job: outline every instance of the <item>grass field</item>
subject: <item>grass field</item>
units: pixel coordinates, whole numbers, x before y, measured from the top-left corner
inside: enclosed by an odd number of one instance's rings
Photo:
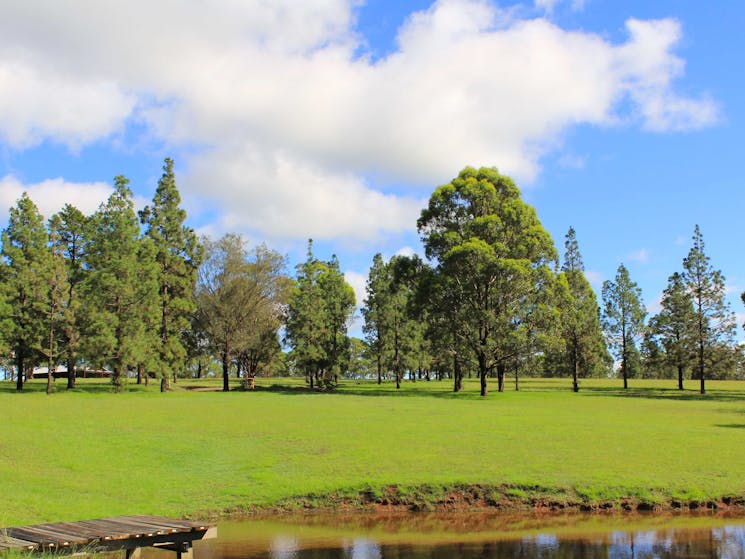
[[[476,381],[466,381],[464,392],[452,395],[449,381],[406,383],[398,393],[393,386],[345,381],[337,393],[308,393],[301,381],[258,379],[256,392],[205,392],[185,389],[209,385],[209,381],[180,382],[176,391],[161,395],[154,385],[147,389],[130,385],[127,392],[112,395],[105,381],[81,382],[81,388],[68,393],[60,380],[53,395],[44,395],[44,381],[34,380],[18,395],[9,382],[0,382],[0,526],[126,514],[181,515],[267,505],[296,496],[367,490],[373,493],[393,483],[416,492],[420,486],[446,487],[456,484],[506,484],[513,497],[535,492],[549,496],[574,495],[587,502],[614,501],[629,497],[650,502],[717,499],[730,494],[745,499],[745,382],[710,382],[708,395],[674,389],[674,381],[631,381],[632,389],[623,392],[619,381],[585,380],[578,395],[570,392],[570,380],[523,379],[520,392],[493,393],[480,399]]]

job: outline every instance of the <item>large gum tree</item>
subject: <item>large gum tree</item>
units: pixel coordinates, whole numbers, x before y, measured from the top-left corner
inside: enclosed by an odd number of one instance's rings
[[[457,343],[470,349],[478,364],[482,397],[487,395],[487,378],[496,368],[500,392],[504,389],[505,366],[514,358],[517,345],[511,342],[530,315],[551,264],[556,264],[557,254],[553,241],[540,222],[534,208],[522,201],[520,191],[511,178],[500,174],[495,168],[476,168],[466,167],[452,182],[436,188],[418,221],[418,230],[422,236],[427,257],[437,264],[437,272],[442,278],[441,287],[448,295],[439,299],[450,302],[446,311],[457,325]]]

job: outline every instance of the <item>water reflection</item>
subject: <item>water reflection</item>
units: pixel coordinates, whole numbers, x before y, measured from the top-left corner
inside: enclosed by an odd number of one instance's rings
[[[631,522],[626,516],[599,521],[595,518],[576,517],[551,519],[543,529],[536,528],[536,522],[547,523],[545,518],[516,520],[505,530],[505,523],[493,519],[479,530],[470,532],[460,531],[462,518],[454,516],[449,524],[447,517],[439,517],[434,525],[431,518],[419,516],[423,529],[412,530],[411,518],[399,519],[398,530],[390,518],[370,517],[359,519],[325,519],[329,524],[324,525],[317,517],[287,520],[283,522],[252,520],[220,527],[220,538],[204,548],[197,549],[197,559],[362,559],[466,559],[489,558],[542,559],[649,559],[685,558],[745,559],[745,518],[667,519],[677,525],[659,526],[662,521],[652,516],[644,521],[652,526],[626,530],[617,528]],[[432,530],[439,523],[449,526],[450,530]],[[360,530],[359,521],[369,527]],[[632,523],[638,525],[640,520],[634,519]],[[513,529],[516,522],[521,528]]]

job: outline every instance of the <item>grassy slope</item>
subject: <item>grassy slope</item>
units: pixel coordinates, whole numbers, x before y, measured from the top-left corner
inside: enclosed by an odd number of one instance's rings
[[[15,395],[9,383],[0,383],[0,496],[0,526],[55,520],[71,520],[118,514],[182,515],[202,511],[272,504],[285,497],[388,485],[479,483],[538,487],[548,494],[570,489],[589,501],[634,497],[652,501],[662,498],[705,499],[734,494],[745,497],[745,477],[741,476],[745,454],[745,383],[710,382],[707,396],[674,390],[672,381],[632,381],[632,391],[619,390],[617,381],[584,381],[579,395],[569,392],[569,381],[524,380],[521,391],[478,397],[476,383],[467,383],[465,393],[453,395],[447,382],[406,384],[398,394],[391,387],[347,382],[336,394],[310,394],[297,385],[281,390],[266,390],[271,381],[258,380],[256,393],[176,391],[162,396],[155,388],[111,395],[103,385],[67,394],[58,380],[59,392],[49,397],[38,391],[44,382],[35,380],[27,393]]]

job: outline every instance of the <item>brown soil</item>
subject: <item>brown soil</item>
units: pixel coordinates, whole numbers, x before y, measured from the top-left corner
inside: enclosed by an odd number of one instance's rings
[[[522,489],[509,486],[475,485],[456,485],[447,488],[426,486],[402,487],[391,485],[380,489],[303,496],[287,499],[270,506],[253,506],[216,512],[209,512],[205,515],[213,518],[218,517],[310,511],[329,512],[344,512],[359,511],[385,513],[427,511],[432,512],[501,512],[505,513],[606,512],[675,512],[726,511],[745,512],[745,495],[729,495],[704,501],[661,498],[653,502],[631,497],[614,500],[590,501],[571,491],[561,491],[554,494],[534,489]]]

